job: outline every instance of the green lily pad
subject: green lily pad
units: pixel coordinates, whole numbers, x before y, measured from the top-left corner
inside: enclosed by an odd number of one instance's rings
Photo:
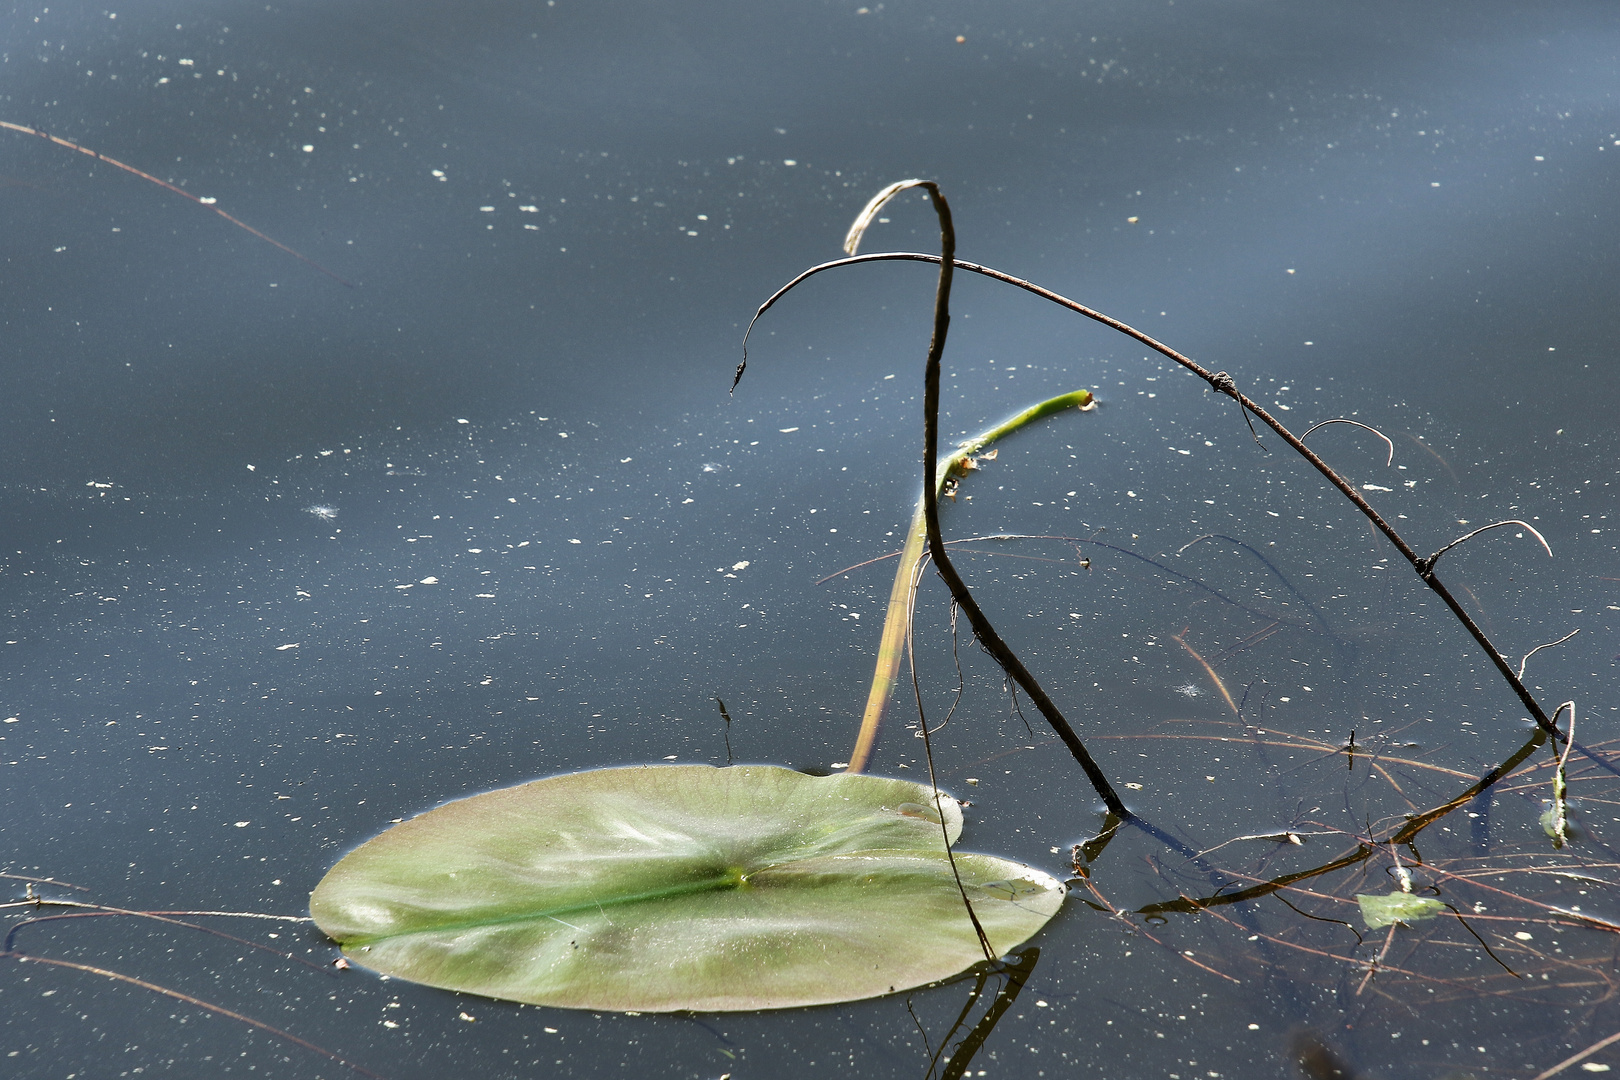
[[[1431,897],[1422,897],[1400,891],[1387,895],[1356,894],[1363,918],[1369,929],[1383,928],[1398,922],[1407,925],[1436,917],[1447,906],[1441,901]]]
[[[811,776],[776,766],[643,766],[557,776],[452,802],[389,829],[342,858],[312,893],[311,914],[352,960],[378,972],[442,988],[549,1006],[620,1011],[731,1011],[771,1009],[856,1000],[928,984],[965,970],[984,958],[947,860],[934,798],[925,784],[864,775]],[[1065,886],[1042,871],[990,855],[957,853],[956,865],[977,917],[999,956],[1035,934],[1059,910]],[[959,805],[947,797],[940,800],[953,843],[963,827]]]

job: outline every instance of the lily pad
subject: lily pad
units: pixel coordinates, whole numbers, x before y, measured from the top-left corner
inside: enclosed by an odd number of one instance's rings
[[[863,775],[815,777],[777,766],[643,766],[561,775],[452,802],[391,828],[344,857],[312,894],[311,914],[354,962],[383,973],[436,987],[549,1006],[620,1011],[731,1011],[773,1009],[861,999],[924,985],[963,971],[984,957],[951,870],[930,788],[914,782]],[[1041,870],[987,855],[958,853],[955,860],[968,898],[998,956],[1035,934],[1059,910],[1065,886]],[[949,797],[940,800],[953,843],[963,827],[960,808]]]
[[[1398,922],[1407,925],[1436,917],[1447,906],[1441,901],[1431,897],[1422,897],[1400,891],[1387,895],[1356,894],[1363,918],[1369,929],[1380,929]]]

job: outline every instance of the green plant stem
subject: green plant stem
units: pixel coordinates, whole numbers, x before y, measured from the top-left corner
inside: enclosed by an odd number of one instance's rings
[[[915,575],[927,537],[924,499],[919,496],[891,589],[873,677],[857,739],[849,758],[848,772],[862,772],[868,764],[888,702],[896,684],[905,644],[912,624],[916,586]],[[934,483],[936,499],[952,476],[961,476],[966,460],[998,440],[1033,423],[1070,408],[1086,409],[1094,403],[1092,393],[1082,389],[1042,401],[957,447],[935,470]]]

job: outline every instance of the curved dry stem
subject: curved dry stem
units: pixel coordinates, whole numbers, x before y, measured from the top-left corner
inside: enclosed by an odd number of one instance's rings
[[[1571,639],[1580,632],[1579,627],[1560,638],[1537,646],[1524,655],[1520,662],[1517,673],[1519,678],[1523,679],[1528,660],[1536,653],[1543,649],[1559,645]]]
[[[949,325],[949,296],[955,268],[955,235],[949,206],[935,181],[903,181],[880,192],[884,199],[911,186],[926,190],[939,222],[942,254],[928,259],[939,266],[933,325],[925,367],[923,495],[929,553],[954,600],[967,616],[975,636],[1009,676],[1026,693],[1070,751],[1109,810],[1121,818],[1134,818],[1064,716],[990,623],[951,562],[940,528],[937,497],[934,481],[937,474],[940,365]],[[760,316],[789,290],[792,285],[775,293],[757,312],[744,335],[744,355],[734,377],[733,391],[746,368],[746,339]],[[795,279],[794,285],[808,277],[809,271]]]
[[[1517,525],[1529,532],[1538,540],[1549,556],[1553,556],[1550,546],[1543,535],[1531,525],[1521,519],[1509,519],[1492,523],[1474,530],[1452,541],[1428,557],[1414,561],[1414,566],[1421,576],[1427,577],[1432,573],[1435,563],[1447,552],[1480,534],[1494,529],[1511,525]]]
[[[1259,404],[1239,391],[1229,373],[1211,371],[1185,355],[1132,326],[1044,287],[992,268],[954,259],[954,241],[942,256],[916,252],[877,253],[836,260],[807,269],[777,291],[762,305],[749,325],[749,332],[760,316],[794,288],[812,276],[835,268],[867,262],[904,261],[940,264],[942,281],[948,281],[948,270],[958,268],[1017,287],[1118,331],[1157,352],[1201,378],[1215,391],[1233,398],[1242,408],[1246,423],[1251,414],[1270,428],[1311,464],[1328,482],[1342,493],[1400,553],[1449,609],[1494,664],[1539,728],[1547,735],[1561,742],[1564,737],[1483,630],[1432,572],[1432,561],[1446,549],[1425,561],[1355,487]],[[746,366],[746,331],[743,362],[738,367],[733,389]]]
[[[922,179],[910,179],[892,183],[877,193],[868,203],[857,216],[848,231],[842,246],[844,251],[851,256],[856,255],[859,244],[865,232],[885,204],[902,191],[913,188],[930,186]]]
[[[949,206],[935,182],[920,184],[928,193],[940,225],[941,248],[933,327],[925,368],[924,407],[924,507],[930,555],[952,596],[969,620],[976,637],[1014,682],[1021,687],[1069,749],[1110,811],[1123,818],[1133,817],[1058,708],[993,627],[951,562],[941,531],[937,493],[933,485],[938,456],[938,421],[941,361],[949,325],[949,299],[955,265],[955,235]]]
[[[1302,442],[1319,429],[1326,426],[1336,424],[1345,424],[1361,428],[1372,433],[1381,439],[1386,445],[1388,452],[1386,463],[1387,468],[1392,462],[1393,458],[1394,444],[1386,435],[1377,429],[1364,423],[1346,418],[1334,418],[1317,423],[1303,433],[1299,437]]]

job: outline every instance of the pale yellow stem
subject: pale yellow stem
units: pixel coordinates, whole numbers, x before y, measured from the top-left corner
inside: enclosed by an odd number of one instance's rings
[[[916,568],[923,556],[926,540],[922,501],[919,497],[892,585],[874,673],[859,733],[849,761],[848,772],[863,772],[875,745],[881,721],[899,673],[905,643],[911,626],[915,589]],[[998,439],[1036,421],[1069,408],[1088,409],[1094,405],[1090,391],[1080,390],[1041,402],[967,442],[939,463],[935,476],[936,496],[951,478],[966,475],[966,460]]]

